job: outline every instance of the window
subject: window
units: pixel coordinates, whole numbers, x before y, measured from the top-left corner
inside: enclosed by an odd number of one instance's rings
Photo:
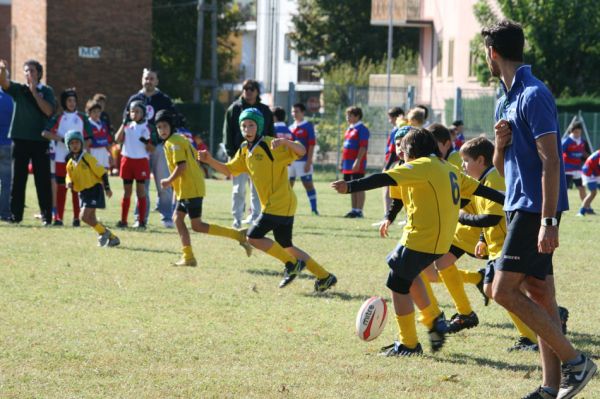
[[[448,45],[448,64],[447,77],[452,79],[453,75],[453,68],[454,48],[454,40],[449,40]]]
[[[284,46],[283,51],[283,57],[284,61],[289,62],[291,62],[292,51],[291,44],[290,35],[285,33],[284,37],[284,41],[283,46]]]
[[[476,69],[477,65],[477,56],[476,52],[472,49],[470,50],[469,63],[469,77],[476,77],[477,73]]]
[[[437,48],[437,60],[436,67],[437,73],[436,73],[438,78],[441,78],[443,70],[442,71],[443,62],[442,64],[443,56],[442,58],[443,52],[443,42],[441,37],[438,37]]]

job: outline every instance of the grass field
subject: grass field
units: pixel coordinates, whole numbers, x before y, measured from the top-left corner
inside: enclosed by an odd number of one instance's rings
[[[152,213],[148,231],[118,231],[123,245],[116,248],[97,248],[95,234],[90,227],[42,228],[33,215],[38,205],[30,180],[25,220],[19,227],[0,223],[0,398],[446,398],[519,398],[540,384],[537,353],[507,353],[506,349],[518,337],[506,313],[495,303],[485,308],[475,287],[466,287],[481,326],[449,338],[442,352],[432,355],[428,348],[426,331],[419,325],[419,336],[427,353],[421,358],[384,358],[377,356],[378,348],[393,342],[397,330],[391,317],[381,338],[366,344],[354,335],[354,317],[363,300],[375,294],[390,298],[384,284],[388,270],[384,259],[401,234],[400,226],[394,225],[390,239],[381,239],[372,224],[382,216],[381,192],[368,192],[364,220],[351,220],[340,217],[348,210],[351,198],[333,193],[324,180],[317,183],[321,217],[311,216],[303,188],[296,186],[299,202],[293,241],[339,277],[338,285],[329,293],[313,295],[313,280],[305,275],[283,290],[277,288],[282,267],[277,261],[259,252],[248,259],[236,242],[196,234],[191,238],[200,265],[196,268],[173,268],[169,264],[180,256],[180,244],[176,231],[160,228],[158,214]],[[600,286],[597,275],[599,216],[579,219],[572,210],[563,216],[560,248],[554,257],[559,302],[570,309],[569,336],[578,348],[598,359],[600,355]],[[204,203],[204,221],[230,226],[230,181],[207,181],[207,197]],[[119,180],[113,179],[115,194],[99,217],[111,227],[118,220],[121,191]],[[445,289],[438,285],[433,287],[448,317],[455,313]],[[600,399],[600,381],[596,377],[579,397]],[[475,269],[483,263],[465,258],[458,265]],[[571,192],[571,207],[579,205]]]

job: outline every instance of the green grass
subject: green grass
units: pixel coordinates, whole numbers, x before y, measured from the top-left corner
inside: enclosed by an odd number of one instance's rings
[[[384,257],[394,246],[401,230],[395,224],[390,239],[381,239],[371,224],[382,216],[381,192],[368,192],[364,220],[348,220],[341,217],[349,208],[350,197],[334,194],[321,178],[317,186],[322,217],[311,217],[306,196],[299,184],[296,188],[299,202],[293,241],[338,276],[339,284],[332,292],[316,296],[312,292],[313,279],[304,276],[285,289],[277,289],[281,264],[262,253],[247,258],[236,243],[195,233],[192,238],[199,268],[173,268],[168,265],[179,257],[180,245],[176,231],[159,228],[157,213],[152,214],[147,232],[118,231],[122,244],[119,248],[96,248],[96,234],[88,227],[42,228],[32,216],[37,206],[34,187],[30,182],[25,220],[19,227],[0,223],[0,398],[462,398],[519,398],[541,382],[537,354],[505,352],[517,336],[505,312],[494,303],[485,308],[475,287],[466,287],[481,321],[480,327],[449,338],[441,354],[430,354],[424,329],[419,325],[419,336],[427,351],[423,358],[393,359],[377,357],[378,348],[392,342],[397,332],[392,317],[380,339],[365,344],[354,335],[354,317],[363,300],[372,295],[390,297],[384,285],[387,273]],[[561,246],[555,257],[559,303],[570,308],[569,335],[576,347],[598,357],[600,353],[599,289],[597,277],[597,235],[600,217],[575,218],[573,210],[564,216],[561,228]],[[208,194],[204,204],[204,221],[230,225],[230,181],[207,181]],[[119,219],[120,181],[113,179],[115,195],[98,215],[111,226]],[[433,286],[448,317],[454,312],[444,288]],[[579,397],[600,398],[600,384],[596,378]],[[459,265],[474,269],[483,264],[466,258]],[[572,194],[572,208],[578,206]]]

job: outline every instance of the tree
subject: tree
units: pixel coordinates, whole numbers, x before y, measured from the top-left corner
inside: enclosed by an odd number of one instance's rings
[[[185,101],[190,101],[192,97],[195,66],[197,13],[196,2],[187,0],[153,0],[153,63],[160,73],[160,87],[173,98],[179,98]],[[230,39],[230,34],[236,34],[243,20],[242,12],[231,0],[217,0],[218,16],[217,28],[218,56],[218,81],[230,81],[238,76],[236,72],[231,67],[235,53],[234,46]],[[205,13],[204,23],[202,79],[208,79],[211,73],[210,64],[210,13]],[[203,90],[204,96],[208,95],[208,90]]]
[[[523,24],[526,41],[525,52],[525,62],[532,64],[536,75],[547,84],[555,96],[578,96],[586,94],[600,94],[600,76],[597,72],[600,52],[600,8],[595,0],[497,0],[502,12],[505,17]],[[476,3],[474,12],[481,25],[485,26],[501,18],[494,15],[490,8],[487,0],[480,0]],[[483,43],[479,38],[479,64],[478,71],[482,71],[485,58]],[[484,72],[477,75],[484,82],[489,81]],[[471,44],[476,45],[476,37]]]
[[[379,61],[387,51],[387,27],[370,25],[371,2],[363,0],[346,0],[342,1],[320,0],[298,0],[298,13],[292,17],[295,32],[290,35],[293,46],[303,58],[318,59],[323,56],[326,60],[322,68],[326,71],[335,66],[346,63],[356,66],[364,58],[370,61]],[[398,54],[400,49],[418,50],[419,42],[419,30],[414,28],[402,28],[394,27],[394,54]]]

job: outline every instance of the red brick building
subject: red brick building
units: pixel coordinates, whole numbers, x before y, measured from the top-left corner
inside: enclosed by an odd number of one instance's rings
[[[11,11],[10,0],[0,0],[0,58],[5,59],[10,65],[11,59]]]
[[[129,96],[141,88],[142,69],[151,65],[152,43],[152,0],[128,0],[100,2],[96,0],[11,0],[11,14],[12,34],[11,75],[14,80],[22,81],[22,65],[27,59],[35,58],[45,66],[44,81],[54,88],[57,98],[63,89],[75,86],[77,90],[82,111],[86,100],[95,93],[100,92],[108,96],[107,110],[116,124],[121,118],[121,112]],[[4,14],[0,8],[0,19]]]

